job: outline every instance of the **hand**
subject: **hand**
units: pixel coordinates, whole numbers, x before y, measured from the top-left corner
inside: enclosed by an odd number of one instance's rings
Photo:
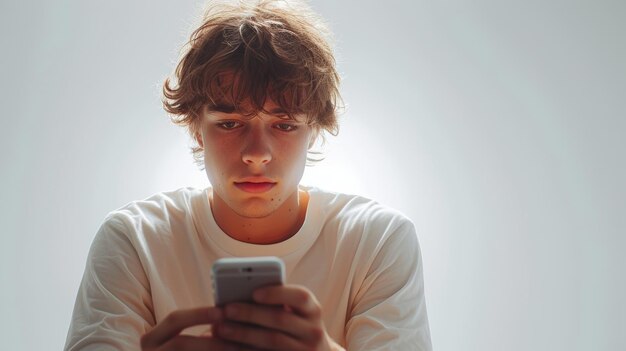
[[[225,306],[225,319],[214,328],[215,335],[220,338],[267,350],[287,350],[291,351],[306,350],[328,351],[343,350],[327,333],[321,316],[321,307],[314,294],[303,286],[293,285],[284,285],[260,288],[253,293],[256,304],[234,303]]]
[[[142,336],[140,342],[141,350],[146,351],[164,351],[168,350],[183,351],[191,351],[200,350],[204,351],[237,350],[253,350],[243,345],[216,338],[209,336],[203,336],[199,337],[186,335],[178,335],[181,331],[188,327],[203,324],[210,324],[214,325],[223,319],[223,313],[219,308],[213,307],[203,307],[191,309],[174,311],[170,314],[150,331]]]

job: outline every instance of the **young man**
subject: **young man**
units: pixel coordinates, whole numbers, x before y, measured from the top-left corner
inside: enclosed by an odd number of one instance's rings
[[[202,24],[192,35],[189,45],[176,71],[176,83],[165,80],[165,107],[177,123],[185,126],[198,145],[192,149],[196,160],[204,165],[211,187],[205,189],[183,188],[131,203],[108,214],[93,241],[64,350],[341,350],[432,350],[425,304],[421,257],[413,223],[399,212],[362,197],[325,191],[315,187],[299,185],[310,149],[322,132],[337,133],[338,79],[331,50],[325,38],[322,22],[303,4],[290,1],[263,1],[254,3],[212,4],[205,13]],[[286,264],[286,285],[258,289],[254,304],[235,303],[219,308],[213,306],[210,272],[212,263],[220,257],[279,256]]]

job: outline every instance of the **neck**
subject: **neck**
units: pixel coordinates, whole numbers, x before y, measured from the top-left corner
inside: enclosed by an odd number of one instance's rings
[[[234,211],[216,194],[212,190],[209,194],[209,201],[213,215],[218,226],[229,236],[236,240],[248,243],[257,244],[273,244],[286,240],[297,233],[304,223],[309,196],[306,191],[298,190],[291,196],[276,210],[267,216],[259,218],[241,216]]]

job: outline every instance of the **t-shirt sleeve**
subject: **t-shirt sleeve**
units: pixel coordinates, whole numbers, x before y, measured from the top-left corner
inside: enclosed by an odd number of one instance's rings
[[[138,350],[140,336],[155,325],[149,283],[140,261],[138,254],[127,235],[128,231],[122,220],[113,216],[108,216],[97,232],[89,252],[85,269],[76,300],[64,350],[71,351],[102,350]]]
[[[420,249],[414,225],[407,219],[403,224],[383,236],[374,253],[374,258],[354,299],[349,319],[346,325],[346,342],[348,350],[404,350],[427,351],[432,350],[424,293],[423,270]]]

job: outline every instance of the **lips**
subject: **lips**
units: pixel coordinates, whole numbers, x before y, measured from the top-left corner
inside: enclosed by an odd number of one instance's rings
[[[276,183],[275,181],[269,178],[264,177],[260,176],[250,176],[252,177],[247,177],[243,178],[236,182],[234,183]]]
[[[269,182],[236,182],[235,185],[239,189],[249,193],[261,193],[266,192],[273,188],[276,184],[277,183]]]

